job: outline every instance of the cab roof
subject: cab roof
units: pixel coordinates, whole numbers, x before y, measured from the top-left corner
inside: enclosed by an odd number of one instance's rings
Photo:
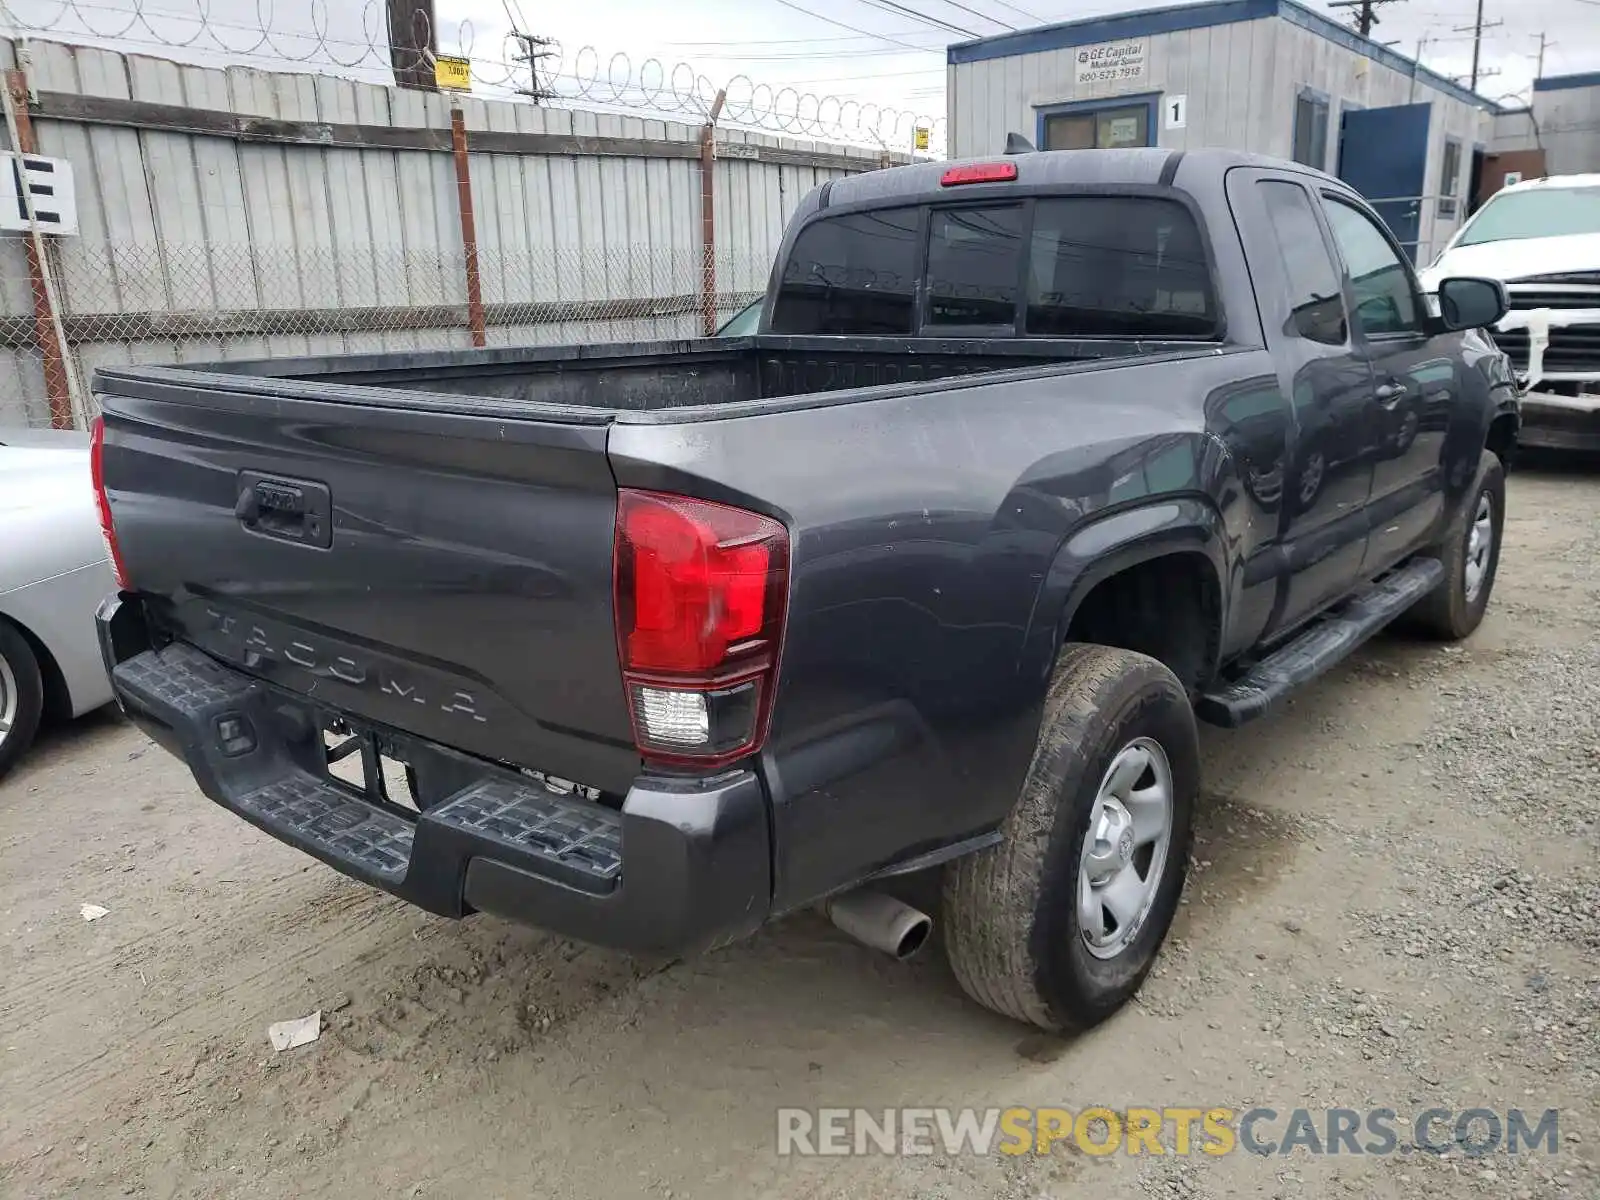
[[[1001,184],[996,186],[1037,187],[1041,186],[1086,187],[1117,185],[1153,186],[1170,183],[1189,191],[1202,181],[1216,185],[1231,168],[1249,166],[1302,173],[1338,184],[1332,177],[1308,167],[1269,156],[1222,149],[1183,151],[1155,148],[1040,151],[1008,155],[1002,153],[966,159],[920,163],[859,174],[834,181],[829,189],[826,205],[924,201],[939,196],[954,198],[962,189],[941,186],[942,177],[953,167],[1003,162],[1017,165],[1015,185]]]

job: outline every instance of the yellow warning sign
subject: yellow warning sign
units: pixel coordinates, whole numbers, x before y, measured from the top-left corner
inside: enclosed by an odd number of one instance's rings
[[[929,149],[930,141],[930,128],[923,126],[917,126],[914,132],[914,148],[919,151]]]
[[[439,88],[448,90],[471,91],[471,67],[470,60],[464,57],[446,56],[436,56],[436,83]]]

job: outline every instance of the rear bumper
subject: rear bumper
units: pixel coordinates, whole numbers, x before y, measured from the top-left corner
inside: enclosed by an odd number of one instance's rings
[[[97,614],[100,644],[119,705],[148,735],[187,764],[205,795],[275,837],[352,876],[435,913],[458,918],[478,909],[584,941],[634,952],[676,954],[700,950],[753,932],[768,916],[771,896],[769,810],[759,779],[750,771],[730,771],[708,779],[638,778],[619,812],[577,796],[552,793],[541,782],[396,731],[365,726],[384,752],[443,782],[442,799],[418,815],[376,802],[329,778],[323,766],[322,725],[339,713],[229,668],[182,643],[152,649],[138,605],[113,596]]]
[[[1553,396],[1535,390],[1525,394],[1522,405],[1522,423],[1518,435],[1518,444],[1530,447],[1593,452],[1600,452],[1600,395],[1587,394],[1579,397]],[[1587,386],[1600,388],[1599,382]]]

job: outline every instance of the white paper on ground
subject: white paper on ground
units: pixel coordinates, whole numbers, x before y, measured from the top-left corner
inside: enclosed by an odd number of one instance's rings
[[[80,908],[80,913],[84,922],[93,922],[109,914],[110,910],[100,905],[89,903],[83,903]]]
[[[320,1037],[321,1009],[305,1017],[276,1023],[269,1026],[268,1033],[270,1041],[275,1051],[281,1052],[314,1042]]]

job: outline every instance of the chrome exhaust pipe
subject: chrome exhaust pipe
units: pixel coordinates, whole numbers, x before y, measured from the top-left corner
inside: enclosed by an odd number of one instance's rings
[[[864,945],[903,961],[912,957],[925,945],[932,930],[932,917],[883,892],[862,890],[843,894],[826,902],[825,911],[830,920],[843,932]]]

